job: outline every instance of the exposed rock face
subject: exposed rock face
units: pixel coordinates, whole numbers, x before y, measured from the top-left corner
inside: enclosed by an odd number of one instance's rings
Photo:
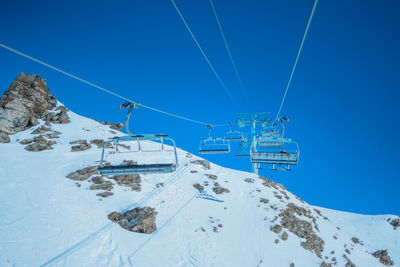
[[[94,184],[90,186],[90,190],[104,190],[111,191],[113,188],[113,184],[109,181],[104,181],[103,183],[99,184]]]
[[[393,262],[388,254],[387,250],[379,250],[371,254],[375,257],[378,258],[381,263],[387,266],[395,265],[394,264],[394,262]]]
[[[32,75],[21,73],[5,92],[3,96],[0,99],[0,132],[2,132],[0,140],[7,141],[6,135],[14,134],[18,132],[23,131],[33,126],[38,124],[38,119],[44,119],[47,121],[58,123],[64,123],[69,122],[67,114],[67,110],[63,107],[59,107],[57,112],[49,112],[56,107],[57,103],[55,97],[49,93],[49,89],[46,84],[46,80],[39,77],[39,75]],[[52,113],[57,115],[48,115]],[[52,116],[52,120],[48,118]]]
[[[111,123],[107,121],[103,122],[98,122],[104,125],[109,125],[111,129],[117,130],[120,131],[124,126],[124,124],[120,123]],[[97,120],[99,119],[95,118],[92,120],[99,121]]]
[[[121,214],[116,212],[109,213],[108,218],[112,221],[118,223],[121,227],[129,231],[141,233],[150,234],[154,232],[157,228],[155,222],[157,213],[154,208],[148,207],[138,208],[138,207],[125,212],[125,213]]]
[[[288,230],[296,235],[301,238],[305,238],[306,240],[305,242],[301,242],[301,246],[305,249],[315,252],[316,255],[321,258],[321,253],[324,249],[325,242],[314,232],[313,225],[308,221],[297,218],[296,215],[307,217],[311,218],[316,228],[315,219],[311,215],[309,210],[297,206],[292,203],[289,203],[286,209],[281,211],[279,215],[281,218],[281,226],[288,229]]]

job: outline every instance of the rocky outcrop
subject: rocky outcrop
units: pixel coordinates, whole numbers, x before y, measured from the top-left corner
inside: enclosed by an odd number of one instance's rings
[[[195,183],[194,185],[193,183],[193,187],[200,191],[203,191],[204,189],[205,188],[201,185],[197,183]]]
[[[149,207],[145,207],[141,208],[138,207],[127,211],[121,214],[117,212],[113,212],[108,215],[108,218],[112,221],[119,224],[123,228],[129,231],[140,233],[150,234],[154,232],[157,228],[155,222],[157,213],[154,208]]]
[[[61,106],[55,109],[57,102],[55,97],[49,93],[49,89],[46,84],[46,80],[39,77],[39,75],[32,75],[21,73],[4,93],[0,100],[0,139],[3,143],[8,141],[7,135],[8,136],[27,129],[39,123],[38,120],[43,119],[50,123],[65,123],[69,122],[66,108]]]
[[[399,227],[400,227],[400,218],[394,219],[390,221],[390,217],[388,220],[389,220],[391,225],[392,225],[394,230],[398,229],[396,228]]]
[[[33,138],[20,141],[20,144],[24,145],[28,145],[27,146],[23,148],[25,149],[32,152],[38,152],[40,151],[53,149],[52,145],[57,143],[54,141],[50,141],[43,137],[43,135],[40,135]]]
[[[91,176],[97,174],[97,166],[91,166],[69,173],[66,177],[73,180],[75,180],[82,181],[87,179]]]
[[[83,151],[91,148],[91,145],[86,142],[88,141],[84,140],[75,140],[77,141],[73,141],[69,143],[73,146],[71,146],[71,152],[74,152]]]
[[[325,242],[315,233],[313,226],[310,222],[299,218],[295,216],[307,217],[311,219],[316,227],[315,218],[312,217],[310,211],[301,207],[296,206],[292,203],[289,203],[286,209],[282,210],[279,216],[281,219],[281,227],[287,229],[294,234],[300,238],[304,238],[307,240],[300,244],[303,248],[314,252],[317,256],[321,258],[321,253],[324,249]]]
[[[124,127],[124,124],[120,123],[111,123],[107,121],[103,122],[98,121],[98,119],[96,118],[92,119],[104,125],[107,125],[111,127],[109,128],[119,131]]]
[[[371,254],[376,258],[378,258],[381,263],[387,266],[395,265],[394,264],[394,262],[393,262],[388,254],[388,251],[386,250],[379,250]]]

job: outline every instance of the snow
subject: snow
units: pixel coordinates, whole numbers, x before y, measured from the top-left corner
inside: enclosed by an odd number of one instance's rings
[[[209,170],[191,161],[201,159],[178,148],[179,168],[172,174],[142,175],[141,191],[137,192],[115,184],[112,197],[104,198],[96,196],[99,191],[89,190],[91,182],[70,180],[65,177],[69,173],[85,167],[97,165],[102,151],[94,145],[87,151],[71,152],[70,141],[81,140],[106,139],[123,133],[112,130],[107,126],[69,111],[70,124],[52,124],[51,129],[62,133],[53,149],[40,152],[28,152],[18,141],[33,137],[30,129],[12,136],[10,144],[0,144],[0,237],[0,266],[269,266],[273,267],[288,266],[293,262],[297,266],[319,266],[322,261],[331,262],[332,256],[336,257],[338,267],[347,263],[343,253],[357,266],[384,266],[371,253],[379,249],[387,249],[396,266],[400,266],[400,229],[394,230],[386,219],[398,217],[393,215],[369,216],[336,211],[310,205],[295,198],[293,194],[281,188],[266,187],[255,174],[225,168],[211,163]],[[305,240],[284,228],[279,235],[269,229],[281,220],[272,221],[289,203],[309,209],[316,220],[319,230],[314,230],[325,242],[321,260],[315,253],[305,249],[299,244]],[[113,211],[123,211],[138,206],[152,206],[158,213],[156,217],[157,231],[149,235],[129,232],[108,220],[107,215]],[[171,153],[149,153],[145,155],[127,154],[128,158],[145,162],[159,161],[171,162]],[[225,202],[221,203],[195,197],[198,191],[191,185],[207,181],[210,185],[205,187],[206,192]],[[212,191],[214,181],[227,188],[230,192],[217,195]],[[219,176],[216,181],[207,178],[204,174],[213,174]],[[358,237],[363,244],[353,244],[351,237]],[[284,230],[289,234],[286,242],[280,238]],[[147,148],[156,148],[157,144],[147,141]],[[260,197],[270,200],[268,204],[260,203]],[[289,198],[277,199],[275,195],[284,196],[283,191]],[[254,179],[254,183],[245,182],[245,178]],[[311,218],[297,216],[304,221]],[[157,187],[157,183],[165,183],[162,187]],[[75,182],[81,183],[81,187],[76,187]],[[321,210],[321,217],[314,209]],[[347,247],[351,254],[344,252]],[[277,206],[275,211],[270,205]]]

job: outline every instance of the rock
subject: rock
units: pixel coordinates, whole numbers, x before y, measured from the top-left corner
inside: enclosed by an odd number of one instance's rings
[[[286,209],[281,211],[279,215],[281,218],[281,226],[287,229],[294,234],[300,238],[305,238],[306,240],[305,242],[301,242],[301,246],[305,249],[315,252],[316,255],[321,258],[321,252],[323,251],[325,242],[314,232],[313,227],[311,223],[305,220],[300,219],[295,216],[296,215],[307,217],[313,221],[316,219],[311,216],[311,212],[301,207],[296,206],[292,203],[289,203]]]
[[[131,187],[132,190],[137,191],[139,191],[137,192],[141,191],[141,185],[137,183],[138,184],[133,184]]]
[[[118,212],[113,212],[108,215],[108,218],[112,221],[117,223],[123,228],[129,231],[140,233],[150,234],[154,232],[157,228],[155,222],[157,213],[154,208],[149,207],[145,207],[141,208],[138,207],[127,211],[120,215]]]
[[[269,201],[269,200],[264,198],[260,198],[259,202],[262,203],[263,203],[267,204]]]
[[[96,196],[101,196],[99,197],[107,198],[109,196],[113,195],[113,193],[108,191],[104,191],[106,192],[97,193]]]
[[[199,172],[195,170],[191,170],[190,173],[197,173]]]
[[[90,144],[94,144],[99,148],[103,148],[103,147],[105,143],[105,141],[101,139],[94,139],[90,141]],[[107,148],[113,148],[112,144],[110,143],[108,143],[106,147]],[[122,145],[120,144],[119,144],[120,146]]]
[[[71,148],[71,152],[74,152],[83,151],[91,148],[91,145],[86,142],[88,141],[84,140],[76,140],[69,143],[72,145]]]
[[[47,137],[51,139],[58,138],[60,137],[58,136],[62,133],[61,132],[55,131],[51,133],[47,133],[46,136]]]
[[[204,174],[205,176],[212,180],[217,180],[217,176],[216,175],[208,174]]]
[[[243,180],[246,182],[249,183],[254,183],[255,180],[250,178],[247,178]]]
[[[105,182],[105,181],[102,176],[96,176],[92,178],[91,181],[95,184],[101,184]]]
[[[400,218],[396,218],[398,219],[393,219],[390,223],[393,227],[395,231],[397,228],[398,227],[400,227]]]
[[[395,265],[394,264],[394,262],[393,262],[388,254],[387,249],[385,250],[378,250],[371,254],[376,258],[378,258],[381,263],[387,266]]]
[[[270,230],[278,234],[282,231],[282,227],[279,225],[275,225],[273,226],[272,227],[271,225]]]
[[[218,194],[227,193],[231,192],[226,188],[222,187],[217,183],[214,183],[214,187],[211,189],[215,192],[214,193]]]
[[[224,226],[221,224],[216,225],[220,228],[222,228]]]
[[[100,184],[94,184],[90,186],[90,190],[104,190],[111,191],[113,189],[113,185],[110,181],[106,181]]]
[[[356,265],[352,262],[351,261],[347,256],[343,254],[343,257],[347,260],[347,264],[346,262],[345,267],[356,267]]]
[[[197,183],[192,185],[194,186],[192,187],[194,187],[198,190],[200,191],[201,189],[201,191],[204,190],[204,187],[201,185]]]
[[[87,179],[91,176],[95,174],[97,174],[97,166],[91,166],[72,172],[65,177],[70,179],[82,181]]]
[[[69,142],[69,144],[73,145],[82,144],[87,144],[87,141],[85,140],[77,140]]]
[[[141,178],[140,175],[136,174],[133,174],[129,175],[122,175],[109,177],[114,180],[118,185],[131,187],[133,184],[137,184],[141,182]]]
[[[1,132],[0,130],[0,143],[8,143],[10,142],[10,138],[7,133]]]
[[[60,106],[55,109],[60,112],[47,112],[47,113],[44,118],[46,122],[50,123],[61,124],[65,124],[70,122],[67,112],[69,111],[65,108],[66,107]]]
[[[288,237],[288,233],[285,231],[284,231],[281,238],[282,238],[282,240],[286,241]]]
[[[279,243],[279,239],[277,239],[274,241],[276,245],[277,244]]]
[[[354,237],[351,238],[351,239],[353,243],[357,244],[361,242],[360,241],[358,238]]]
[[[210,162],[209,162],[205,160],[195,160],[190,162],[193,164],[201,165],[207,169],[210,169]]]
[[[52,145],[57,143],[54,141],[49,141],[41,135],[37,136],[33,138],[23,140],[19,143],[24,145],[26,144],[30,144],[27,146],[23,148],[29,151],[34,152],[35,152],[52,149]]]
[[[332,264],[330,263],[326,263],[325,261],[321,263],[320,266],[321,267],[332,267]]]
[[[108,218],[113,222],[118,222],[120,220],[121,216],[121,214],[117,212],[113,212],[109,214],[108,213]]]
[[[98,122],[104,125],[109,125],[111,129],[113,129],[119,131],[124,127],[124,124],[120,123],[111,123],[107,121],[103,122]],[[96,118],[93,120],[98,121]]]
[[[43,119],[47,111],[51,110],[55,107],[56,103],[55,97],[51,95],[44,79],[42,79],[37,75],[30,75],[21,73],[11,84],[0,99],[0,130],[8,135],[23,131],[33,126],[38,124],[38,119]]]
[[[42,126],[37,128],[34,131],[33,130],[31,134],[42,134],[46,132],[51,131],[51,128],[47,127],[43,125]]]

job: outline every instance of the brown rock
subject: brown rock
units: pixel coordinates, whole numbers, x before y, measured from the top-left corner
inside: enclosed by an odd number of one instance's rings
[[[208,169],[210,169],[210,162],[209,162],[205,160],[195,160],[190,163],[194,164],[201,165],[205,168]]]
[[[386,250],[378,250],[371,254],[376,258],[378,258],[381,263],[387,266],[395,265],[394,264],[394,260],[393,262],[388,254],[387,248]]]
[[[94,184],[90,186],[90,190],[105,190],[109,191],[113,189],[113,185],[110,181],[106,181],[100,184]]]
[[[273,226],[272,227],[271,225],[270,230],[278,234],[282,231],[282,227],[279,225],[275,225]]]
[[[202,190],[200,191],[204,190],[204,187],[201,185],[197,183],[192,185],[194,186],[192,187],[194,187],[198,190]]]
[[[108,191],[104,191],[106,192],[97,193],[96,196],[101,196],[99,197],[107,198],[109,196],[113,195],[113,193]]]
[[[157,229],[155,221],[157,213],[154,208],[148,207],[138,208],[138,207],[127,211],[122,214],[116,213],[118,212],[113,212],[108,215],[108,218],[114,222],[116,222],[123,228],[129,231],[148,234],[153,233]]]
[[[95,166],[91,166],[69,173],[66,177],[73,180],[77,180],[82,181],[87,179],[91,176],[95,174],[97,174],[97,167]]]

